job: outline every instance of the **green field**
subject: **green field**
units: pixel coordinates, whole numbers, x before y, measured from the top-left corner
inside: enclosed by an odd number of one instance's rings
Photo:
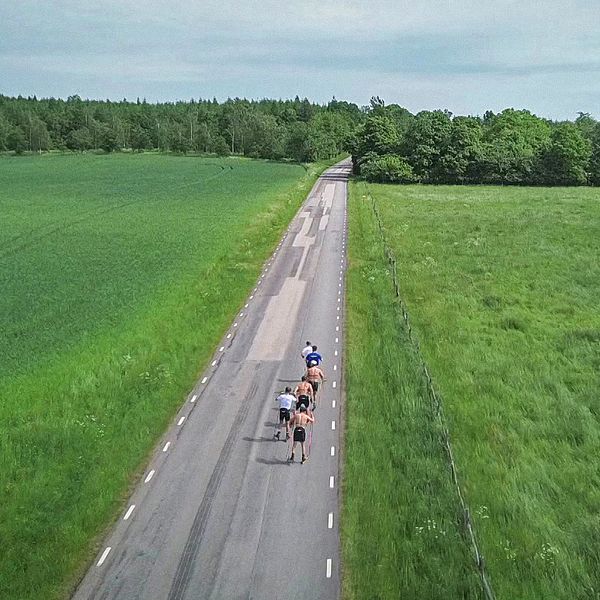
[[[348,465],[346,469],[346,490],[354,493],[346,498],[344,532],[348,598],[435,597],[428,593],[415,594],[414,570],[447,586],[447,598],[464,597],[456,590],[465,580],[456,556],[470,562],[453,535],[448,541],[448,570],[436,569],[444,550],[407,544],[400,533],[411,535],[423,505],[436,507],[430,511],[437,521],[453,522],[456,504],[447,490],[448,473],[443,474],[441,451],[431,439],[437,435],[426,404],[421,401],[406,341],[391,322],[392,287],[385,263],[369,250],[379,243],[367,195],[373,195],[383,218],[388,239],[396,254],[402,292],[437,389],[442,394],[458,467],[497,598],[566,600],[600,598],[600,472],[597,465],[600,452],[600,259],[600,195],[594,189],[540,188],[385,186],[356,183],[352,186],[349,297]],[[361,580],[360,563],[384,570],[379,593],[355,593],[369,588]],[[390,323],[363,348],[363,341],[369,334],[363,320],[382,322],[385,317]],[[385,408],[377,413],[378,424],[369,440],[361,432],[375,420],[362,412],[382,403]],[[359,545],[358,540],[371,538],[386,519],[390,524],[381,528],[382,546]],[[369,502],[376,503],[379,492],[385,496],[378,504],[377,518],[366,518]],[[360,440],[374,455],[353,453],[351,440]],[[354,389],[353,381],[375,390],[370,398]],[[402,432],[408,428],[409,443],[389,431]],[[429,573],[422,570],[427,558],[434,565]],[[399,594],[389,592],[395,579]],[[370,559],[375,549],[382,558]],[[395,557],[395,571],[388,563]],[[425,459],[433,464],[423,469]]]
[[[108,156],[55,156],[0,159],[0,399],[0,597],[23,600],[58,598],[67,591],[77,569],[91,556],[93,540],[119,508],[135,473],[181,402],[258,275],[260,268],[317,176],[315,168],[240,159],[211,159],[140,154]]]

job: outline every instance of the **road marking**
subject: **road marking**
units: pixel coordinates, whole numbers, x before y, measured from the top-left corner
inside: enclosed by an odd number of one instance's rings
[[[231,338],[231,334],[230,332],[227,336],[227,339],[230,339]]]
[[[333,381],[332,386],[334,388],[338,387],[337,386],[337,385],[336,381]]]
[[[335,420],[332,420],[331,425],[331,429],[334,430],[335,430],[336,426]]]
[[[243,306],[246,308],[248,308],[249,304],[247,303]]]
[[[197,397],[197,395],[193,395],[191,399],[190,400],[191,403],[194,403]]]
[[[328,528],[331,529],[333,528],[333,514],[331,511],[328,515]]]
[[[339,331],[339,326],[336,326],[336,331]]]
[[[339,342],[339,338],[337,336],[335,339],[335,343],[338,343]]]
[[[219,351],[222,352],[223,352],[225,348],[224,347],[223,345],[222,347],[220,347]]]
[[[337,317],[337,320],[341,319],[340,318],[339,314]]]
[[[337,310],[338,311],[340,311],[340,307],[338,305]]]
[[[249,299],[252,300],[254,297],[254,295],[250,295]]]
[[[337,297],[339,298],[337,300],[339,304],[341,302],[341,298]]]
[[[217,362],[215,359],[211,364],[211,366],[215,366],[217,363]]]
[[[155,470],[151,470],[146,477],[145,482],[146,483],[147,483],[151,480],[155,473]]]
[[[335,456],[335,446],[331,446],[330,453],[331,456]]]
[[[334,352],[334,356],[338,356],[338,352],[336,349]]]
[[[187,418],[184,416],[182,416],[178,422],[178,426],[181,426],[185,420]]]
[[[333,370],[336,371],[337,369],[337,365],[334,365]]]
[[[98,568],[99,567],[103,564],[111,550],[111,547],[107,547],[104,551],[97,564]]]
[[[332,400],[332,408],[335,409],[336,405],[336,400]]]
[[[135,505],[131,505],[123,518],[123,520],[128,520],[132,513],[135,508]]]
[[[239,316],[242,317],[244,314],[243,310],[242,313],[241,311]]]
[[[326,562],[326,576],[327,578],[331,578],[332,572],[332,559],[330,559],[328,558]]]
[[[333,489],[334,487],[334,477],[332,474],[329,479],[329,485],[330,489]]]
[[[341,282],[337,285],[341,288],[342,287],[342,283]],[[340,279],[341,281],[341,278]]]
[[[171,444],[170,440],[169,442],[167,442],[163,448],[162,452],[167,452],[167,451],[169,448]]]
[[[202,384],[206,383],[207,379],[206,375],[205,378],[204,376],[201,382]]]
[[[237,327],[238,325],[238,323],[236,322],[234,322],[234,327]]]

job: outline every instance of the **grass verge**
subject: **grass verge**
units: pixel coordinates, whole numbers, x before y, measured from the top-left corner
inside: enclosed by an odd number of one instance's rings
[[[441,431],[435,418],[419,368],[419,363],[401,320],[380,238],[370,205],[356,186],[350,185],[349,265],[347,273],[347,328],[345,461],[343,483],[342,551],[344,568],[343,593],[348,600],[414,598],[440,599],[480,597],[480,584],[465,542],[460,533],[458,504],[441,441]]]

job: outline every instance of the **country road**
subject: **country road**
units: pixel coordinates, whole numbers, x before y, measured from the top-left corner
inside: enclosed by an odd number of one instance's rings
[[[322,174],[262,273],[260,279],[215,352],[214,360],[195,386],[154,453],[138,486],[73,597],[77,600],[131,600],[337,599],[340,595],[339,488],[340,447],[342,428],[344,290],[347,182],[350,165],[346,160]],[[288,444],[272,439],[278,415],[275,395],[287,385],[295,386],[304,370],[300,354],[306,339],[318,345],[327,379],[315,415],[310,457],[306,464],[287,462]]]

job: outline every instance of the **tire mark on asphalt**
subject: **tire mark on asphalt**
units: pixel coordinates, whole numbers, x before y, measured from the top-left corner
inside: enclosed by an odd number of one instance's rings
[[[219,488],[229,461],[235,442],[250,410],[251,400],[256,394],[258,387],[257,383],[253,383],[245,399],[241,404],[235,419],[216,464],[208,484],[203,498],[195,517],[181,557],[179,561],[173,582],[167,600],[181,600],[185,595],[200,546],[214,498]]]

